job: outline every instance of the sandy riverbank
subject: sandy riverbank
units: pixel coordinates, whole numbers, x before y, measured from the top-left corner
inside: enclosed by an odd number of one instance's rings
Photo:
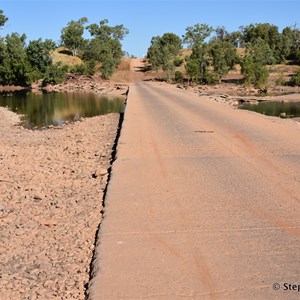
[[[84,286],[89,280],[89,268],[93,251],[96,231],[101,218],[102,198],[108,175],[107,170],[110,164],[111,153],[118,126],[119,114],[113,114],[96,117],[65,126],[39,131],[30,131],[16,125],[19,121],[18,116],[4,108],[0,108],[0,134],[1,138],[0,151],[0,225],[1,229],[0,248],[0,263],[1,267],[0,282],[1,300],[14,299],[84,299]]]

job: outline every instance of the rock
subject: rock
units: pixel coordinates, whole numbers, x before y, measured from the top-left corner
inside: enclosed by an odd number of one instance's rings
[[[33,197],[34,200],[42,200],[42,196],[38,194],[35,194]]]
[[[286,118],[287,116],[285,112],[281,112],[283,113],[280,113],[279,117],[280,115],[280,118]]]
[[[75,286],[76,283],[75,282],[73,279],[68,279],[66,280],[65,281],[65,285],[69,287],[71,286]]]
[[[94,172],[92,176],[94,177],[92,178],[96,178],[101,177],[107,174],[108,174],[108,170],[100,167],[98,167],[95,172]]]

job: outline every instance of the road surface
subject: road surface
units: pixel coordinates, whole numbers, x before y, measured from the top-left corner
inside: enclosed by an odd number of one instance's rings
[[[174,88],[148,82],[131,83],[123,127],[118,146],[117,159],[113,165],[111,180],[108,187],[104,217],[99,234],[94,265],[94,277],[90,283],[89,300],[107,299],[299,299],[300,293],[294,290],[300,283],[299,271],[300,267],[300,123],[261,115],[251,112],[240,110],[215,102],[207,97],[199,97]]]

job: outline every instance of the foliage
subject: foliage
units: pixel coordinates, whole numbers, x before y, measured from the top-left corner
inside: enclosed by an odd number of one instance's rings
[[[76,75],[84,75],[85,71],[85,65],[83,64],[77,64],[73,65],[70,69],[69,72]]]
[[[192,53],[188,61],[187,60],[186,69],[187,73],[192,81],[198,83],[206,83],[206,77],[208,72],[208,68],[210,63],[209,56],[209,48],[207,44],[202,44],[204,45],[195,45],[192,49]]]
[[[59,83],[64,79],[67,67],[57,63],[52,65],[52,58],[50,52],[55,49],[56,45],[52,40],[47,39],[43,41],[39,39],[31,41],[26,46],[26,35],[20,35],[16,33],[12,33],[4,38],[0,38],[0,84],[11,84],[30,85],[33,81],[44,78],[42,84],[54,84]],[[100,25],[92,24],[87,27],[92,37],[90,40],[85,40],[83,36],[85,24],[89,20],[84,17],[77,21],[71,20],[61,31],[61,39],[63,44],[72,51],[73,57],[82,54],[85,60],[83,64],[72,67],[71,72],[78,74],[93,75],[96,70],[96,65],[100,63],[100,68],[103,78],[107,78],[112,75],[123,55],[121,41],[129,31],[123,25],[109,26],[107,20],[100,21]],[[3,27],[7,19],[0,9],[0,27]]]
[[[20,35],[17,33],[13,33],[6,36],[5,40],[1,39],[0,54],[0,82],[3,84],[9,84],[26,85],[30,84],[34,80],[31,75],[33,75],[31,66],[27,58],[25,47],[26,34]]]
[[[217,42],[212,42],[210,45],[210,53],[212,60],[212,65],[214,69],[215,77],[218,81],[222,78],[221,77],[228,73],[230,69],[232,69],[238,61],[238,57],[236,49],[229,41],[224,41],[220,40]]]
[[[260,63],[266,65],[273,65],[276,63],[276,59],[275,59],[273,50],[270,47],[265,41],[260,38],[258,38],[255,44],[249,44],[247,48],[246,49],[246,53],[251,54],[249,55],[255,56],[255,60]]]
[[[166,33],[162,36],[156,36],[152,38],[150,47],[148,48],[147,57],[151,65],[152,69],[157,70],[161,67],[165,71],[167,76],[167,80],[170,80],[174,72],[175,68],[175,63],[181,62],[177,57],[182,49],[182,45],[180,37],[173,33]]]
[[[245,27],[241,27],[242,36],[241,37],[241,43],[243,47],[247,47],[250,44],[264,43],[269,46],[270,52],[269,50],[270,59],[276,63],[280,63],[284,61],[286,57],[289,53],[289,44],[287,38],[283,35],[279,33],[277,26],[266,23],[261,23],[257,24],[251,24]]]
[[[3,27],[8,20],[8,18],[3,14],[3,10],[0,10],[0,27]]]
[[[91,60],[84,63],[84,75],[88,75],[91,76],[95,74],[96,72],[96,62],[93,60]]]
[[[116,40],[109,39],[104,42],[99,38],[95,36],[89,43],[86,49],[83,57],[87,61],[98,61],[101,65],[100,69],[103,77],[105,79],[109,78],[112,74],[120,62],[121,58],[123,54],[120,41]]]
[[[174,77],[175,82],[179,83],[183,83],[184,79],[183,75],[180,71],[176,71]]]
[[[183,37],[183,42],[189,45],[192,51],[192,53],[186,65],[186,70],[192,81],[199,83],[203,83],[212,84],[220,81],[223,75],[227,74],[229,70],[233,68],[238,61],[238,57],[236,48],[233,44],[230,33],[223,27],[219,27],[215,29],[216,35],[211,39],[209,43],[205,43],[205,39],[209,37],[214,29],[206,24],[196,24],[196,25],[186,28],[186,33]]]
[[[241,73],[245,75],[245,83],[248,85],[252,84],[258,88],[266,87],[269,75],[269,72],[266,65],[276,64],[276,60],[274,55],[274,51],[270,48],[269,44],[264,41],[260,36],[253,45],[249,44],[246,50],[245,56],[241,62]]]
[[[192,53],[186,65],[186,70],[192,81],[202,84],[213,84],[220,81],[220,79],[232,69],[238,61],[238,57],[236,49],[231,43],[230,41],[223,41],[222,38],[214,38],[209,44],[205,43],[200,43],[192,47]]]
[[[95,24],[92,24],[86,27],[89,31],[91,35],[91,36],[96,37],[104,41],[107,40],[119,40],[117,41],[123,40],[125,36],[129,33],[129,30],[122,25],[110,26],[107,25],[109,20],[105,19],[99,22],[99,25]]]
[[[286,44],[289,49],[289,54],[288,52],[287,58],[295,61],[295,63],[300,64],[300,29],[299,29],[295,26],[291,27],[288,27],[284,28],[282,34],[285,39]]]
[[[213,31],[212,27],[206,24],[195,24],[197,25],[187,27],[185,35],[183,35],[183,43],[188,45],[190,49],[197,45],[204,43],[205,39],[209,37]]]
[[[174,59],[174,65],[177,67],[181,66],[183,64],[184,60],[180,58],[178,58],[178,57]]]
[[[300,86],[300,69],[298,69],[295,75],[292,76],[290,82],[289,82],[291,86]]]
[[[83,49],[85,43],[85,39],[83,38],[84,28],[84,24],[89,21],[88,20],[85,16],[77,21],[72,20],[68,23],[66,27],[62,28],[61,33],[61,38],[63,45],[70,49],[72,52],[73,56],[77,56],[78,55],[78,51]]]
[[[88,62],[94,63],[99,62],[101,66],[100,68],[102,75],[103,79],[108,79],[113,73],[116,68],[120,62],[123,55],[122,46],[120,40],[122,40],[129,31],[122,25],[117,25],[112,27],[107,25],[109,20],[100,20],[100,25],[94,24],[87,26],[87,28],[93,38],[88,43],[84,52],[83,58]]]
[[[296,50],[296,51],[294,55],[294,60],[296,64],[300,65],[300,49]]]
[[[95,74],[96,70],[96,62],[91,60],[81,64],[77,64],[72,66],[69,71],[70,71],[70,73],[78,75],[87,75],[91,76]]]
[[[269,74],[266,65],[262,64],[260,61],[256,60],[254,55],[246,55],[241,62],[241,73],[245,75],[245,85],[249,85],[253,84],[256,88],[259,88],[266,87]]]
[[[278,77],[275,82],[276,84],[276,85],[280,86],[284,86],[286,85],[286,81],[283,73],[282,71]]]
[[[66,73],[68,69],[67,66],[65,66],[60,63],[55,63],[48,67],[47,72],[46,70],[45,76],[43,80],[43,84],[44,86],[48,84],[58,84],[63,82],[65,78]]]
[[[41,76],[46,72],[47,68],[51,65],[52,61],[50,53],[50,51],[55,49],[56,46],[54,41],[47,39],[43,42],[42,39],[40,39],[36,40],[30,41],[26,49],[26,53],[28,58],[28,60],[31,65],[36,71],[38,74],[39,72]]]

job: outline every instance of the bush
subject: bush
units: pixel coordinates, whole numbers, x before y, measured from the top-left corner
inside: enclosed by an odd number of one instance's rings
[[[285,86],[286,83],[285,78],[283,74],[284,73],[281,73],[278,78],[277,78],[275,82],[277,86]]]
[[[207,70],[204,75],[204,83],[209,84],[207,85],[212,85],[218,83],[220,79],[220,77],[216,72],[212,72]]]
[[[65,78],[68,68],[60,63],[54,63],[56,64],[52,64],[47,70],[45,74],[45,76],[43,80],[43,84],[44,86],[48,84],[58,84],[63,82]]]
[[[70,69],[70,73],[78,75],[89,75],[91,76],[95,74],[96,70],[96,66],[95,61],[87,61],[86,63],[82,64],[77,64],[71,67]]]
[[[300,86],[300,69],[298,69],[297,73],[294,75],[292,77],[290,81],[290,85],[293,86]]]
[[[77,64],[73,66],[70,69],[70,73],[78,75],[84,75],[85,71],[85,65],[83,64]]]
[[[85,75],[89,75],[91,76],[95,74],[96,70],[96,62],[93,60],[89,61],[85,63],[85,68],[84,73]]]
[[[300,49],[296,51],[295,56],[295,63],[299,65],[300,65]]]
[[[180,71],[176,71],[174,77],[175,75],[174,79],[176,83],[183,83],[184,79],[182,73]]]
[[[177,67],[181,66],[184,61],[184,60],[179,58],[175,58],[174,61],[174,65]]]
[[[269,73],[267,68],[266,65],[262,64],[261,62],[255,61],[254,57],[250,56],[245,56],[247,57],[244,57],[241,63],[241,73],[246,76],[245,79],[245,84],[248,85],[254,84],[255,88],[261,88],[266,87],[268,81]]]

